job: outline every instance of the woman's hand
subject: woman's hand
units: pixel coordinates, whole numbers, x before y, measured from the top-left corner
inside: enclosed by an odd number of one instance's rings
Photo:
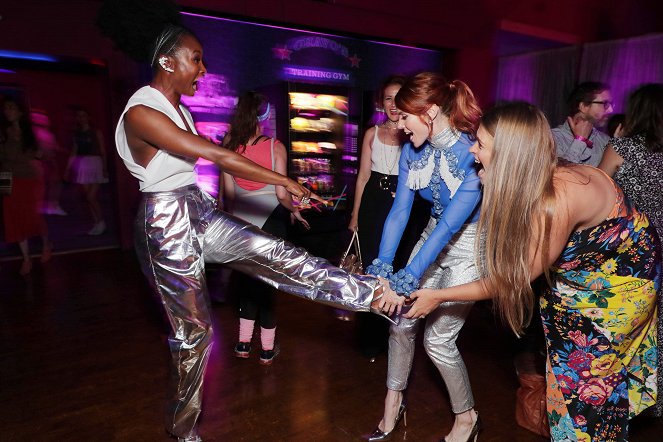
[[[351,218],[347,229],[353,232],[357,230],[358,228],[358,216],[353,213],[351,216]]]
[[[291,224],[294,224],[295,219],[302,223],[303,227],[307,230],[310,230],[310,226],[307,220],[303,218],[299,210],[294,210],[296,211],[291,212],[290,217],[291,215]]]
[[[312,192],[307,188],[300,184],[289,178],[288,177],[287,183],[284,187],[299,203],[300,207],[309,205],[311,199],[315,200],[325,205],[329,205],[329,202]]]
[[[416,318],[423,318],[437,308],[441,302],[439,292],[444,289],[437,290],[431,289],[420,289],[411,294],[410,297],[412,304],[408,312],[403,316],[409,319]]]
[[[405,297],[400,296],[393,290],[390,287],[389,281],[381,277],[377,277],[383,290],[382,294],[374,307],[386,314],[386,315],[391,316],[394,312],[400,315],[400,313],[405,301]]]

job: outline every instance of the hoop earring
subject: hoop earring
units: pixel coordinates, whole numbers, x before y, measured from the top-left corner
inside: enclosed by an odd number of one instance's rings
[[[163,56],[161,57],[160,57],[158,61],[161,68],[165,70],[167,72],[174,72],[174,69],[166,65],[168,60],[167,57]]]

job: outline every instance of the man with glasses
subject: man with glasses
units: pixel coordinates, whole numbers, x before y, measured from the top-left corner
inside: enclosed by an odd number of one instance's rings
[[[569,108],[569,113],[566,121],[552,130],[556,145],[558,156],[570,162],[589,165],[597,167],[601,159],[610,137],[596,128],[605,127],[608,117],[613,111],[612,97],[608,85],[598,82],[585,82],[577,85],[571,93],[567,101]]]

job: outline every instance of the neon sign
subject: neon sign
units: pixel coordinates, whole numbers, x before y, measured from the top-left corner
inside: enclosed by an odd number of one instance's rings
[[[302,66],[283,66],[283,74],[286,80],[312,80],[342,83],[347,83],[352,82],[351,73],[337,70],[314,68]]]
[[[311,48],[320,48],[332,51],[333,52],[346,58],[348,57],[348,49],[344,46],[332,40],[323,37],[313,36],[308,36],[304,37],[299,37],[288,40],[288,47],[295,51]]]

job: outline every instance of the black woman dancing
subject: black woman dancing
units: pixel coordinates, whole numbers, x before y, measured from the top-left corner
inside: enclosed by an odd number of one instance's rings
[[[469,151],[480,115],[480,110],[472,92],[462,81],[447,82],[440,74],[425,72],[408,79],[396,95],[396,105],[400,112],[399,127],[409,134],[411,142],[405,144],[400,158],[398,183],[394,203],[385,223],[378,258],[367,269],[369,273],[389,278],[393,289],[407,296],[419,287],[438,288],[453,286],[478,279],[474,249],[478,211],[481,196],[480,181],[474,169],[474,159]],[[454,426],[444,440],[464,442],[475,437],[479,429],[478,415],[474,410],[474,401],[465,365],[456,346],[456,339],[472,306],[472,302],[442,303],[425,321],[424,347],[443,378],[448,390],[455,419]],[[416,333],[422,320],[403,318],[398,325],[392,325],[390,330],[387,393],[382,421],[368,439],[372,441],[388,440],[405,413],[406,405],[402,393],[406,389],[414,354]],[[409,216],[416,192],[433,204],[429,223],[413,251],[406,267],[394,273],[392,263]]]
[[[181,27],[168,25],[153,42],[149,57],[154,72],[151,84],[140,89],[131,97],[120,119],[116,132],[117,150],[128,169],[139,181],[143,197],[135,223],[135,244],[144,273],[160,296],[172,328],[169,340],[173,372],[166,419],[166,430],[181,441],[200,441],[196,426],[201,409],[203,376],[211,347],[212,330],[204,268],[204,261],[228,264],[231,268],[245,272],[283,291],[312,300],[356,311],[369,311],[373,302],[384,305],[388,298],[397,297],[374,278],[351,275],[239,219],[215,209],[214,200],[195,185],[194,163],[200,157],[212,161],[226,172],[242,178],[282,186],[304,203],[315,196],[289,178],[264,168],[227,149],[222,149],[197,136],[190,113],[180,104],[180,95],[193,95],[206,72],[201,44],[191,32]],[[118,31],[126,43],[133,26],[127,26]]]

